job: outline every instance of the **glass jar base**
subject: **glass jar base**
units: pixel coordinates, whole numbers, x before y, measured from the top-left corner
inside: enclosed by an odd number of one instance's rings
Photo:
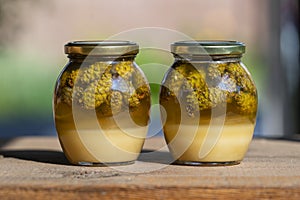
[[[240,164],[241,161],[233,161],[217,162],[208,162],[192,161],[184,161],[176,160],[173,164],[177,165],[181,165],[198,166],[225,166],[236,165]]]
[[[82,166],[98,167],[114,166],[128,165],[133,164],[135,163],[134,159],[133,161],[117,162],[112,162],[102,163],[98,162],[100,163],[88,162],[79,162],[75,164]]]

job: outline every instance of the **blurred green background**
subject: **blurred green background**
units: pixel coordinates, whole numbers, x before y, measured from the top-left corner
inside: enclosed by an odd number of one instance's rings
[[[225,1],[221,0],[203,1],[192,0],[182,1],[176,0],[154,1],[138,0],[125,1],[109,0],[89,0],[85,1],[75,0],[54,0],[50,1],[42,0],[0,0],[0,102],[0,136],[6,137],[20,135],[56,135],[52,118],[52,98],[54,86],[57,76],[67,62],[67,58],[63,51],[63,45],[69,41],[78,40],[93,40],[105,39],[120,32],[135,28],[150,27],[160,27],[175,30],[183,33],[194,39],[202,39],[237,40],[246,43],[247,49],[243,61],[251,72],[258,88],[260,106],[256,135],[262,135],[272,136],[272,132],[263,134],[264,126],[271,126],[263,122],[264,118],[268,118],[272,113],[270,109],[269,87],[272,87],[272,71],[278,69],[270,67],[274,54],[270,49],[274,43],[280,43],[280,37],[274,42],[274,27],[281,26],[274,22],[273,15],[281,17],[283,1],[261,0],[229,0]],[[142,51],[135,60],[145,73],[150,82],[160,82],[166,69],[155,64],[151,67],[148,63],[163,63],[170,66],[173,61],[171,55],[163,56],[157,55],[157,52]],[[159,84],[151,84],[153,103],[158,103]],[[298,1],[287,0],[289,8],[299,8]],[[276,6],[280,9],[276,11],[272,10]],[[277,130],[280,135],[285,130]],[[293,11],[299,14],[299,10]],[[296,64],[295,69],[300,68]]]

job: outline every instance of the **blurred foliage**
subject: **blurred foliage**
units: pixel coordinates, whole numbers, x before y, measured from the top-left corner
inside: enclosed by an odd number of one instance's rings
[[[242,62],[244,63],[251,74],[254,81],[256,85],[258,92],[258,99],[263,98],[263,96],[265,89],[266,83],[265,83],[267,75],[267,64],[265,60],[263,59],[262,55],[257,52],[249,51],[248,50],[244,56],[243,55]]]
[[[151,100],[152,104],[157,104],[159,103],[159,99],[160,83],[161,83],[165,73],[172,64],[173,60],[173,58],[172,54],[166,51],[154,49],[141,49],[139,53],[136,58],[136,63],[138,64],[145,74],[149,82],[151,90]]]
[[[21,116],[27,117],[44,116],[51,114],[52,93],[54,88],[54,82],[58,73],[53,70],[54,66],[51,66],[51,62],[43,60],[42,56],[17,54],[16,52],[2,52],[0,55],[0,65],[1,69],[0,78],[0,90],[1,94],[0,101],[1,112],[0,113],[0,118],[18,118]]]

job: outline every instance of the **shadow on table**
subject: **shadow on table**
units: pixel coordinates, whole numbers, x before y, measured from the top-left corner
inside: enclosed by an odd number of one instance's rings
[[[58,151],[40,150],[0,150],[0,155],[7,157],[15,158],[25,160],[52,164],[67,165],[71,165],[66,158],[63,152]],[[138,158],[138,161],[144,162],[148,162],[164,164],[169,164],[173,162],[172,157],[170,153],[168,152],[164,152],[146,149],[142,151]]]
[[[15,158],[32,161],[47,163],[65,165],[70,165],[70,164],[62,152],[57,151],[41,150],[0,150],[0,155],[4,156],[5,157],[10,157]]]
[[[163,164],[169,164],[173,162],[173,160],[172,156],[169,152],[153,150],[145,149],[143,149],[137,160],[143,162],[147,162]]]

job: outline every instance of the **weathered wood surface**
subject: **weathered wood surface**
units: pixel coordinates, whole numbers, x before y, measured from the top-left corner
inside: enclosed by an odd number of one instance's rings
[[[68,164],[55,137],[26,137],[9,140],[0,140],[0,199],[89,199],[93,198],[102,199],[186,199],[190,198],[217,199],[268,199],[272,198],[283,199],[300,199],[300,142],[274,140],[254,139],[245,159],[240,165],[223,167],[197,167],[173,165],[166,164],[170,159],[170,155],[165,148],[155,155],[149,154],[150,150],[157,149],[166,145],[161,137],[147,140],[143,153],[135,164],[121,167],[81,167]]]

